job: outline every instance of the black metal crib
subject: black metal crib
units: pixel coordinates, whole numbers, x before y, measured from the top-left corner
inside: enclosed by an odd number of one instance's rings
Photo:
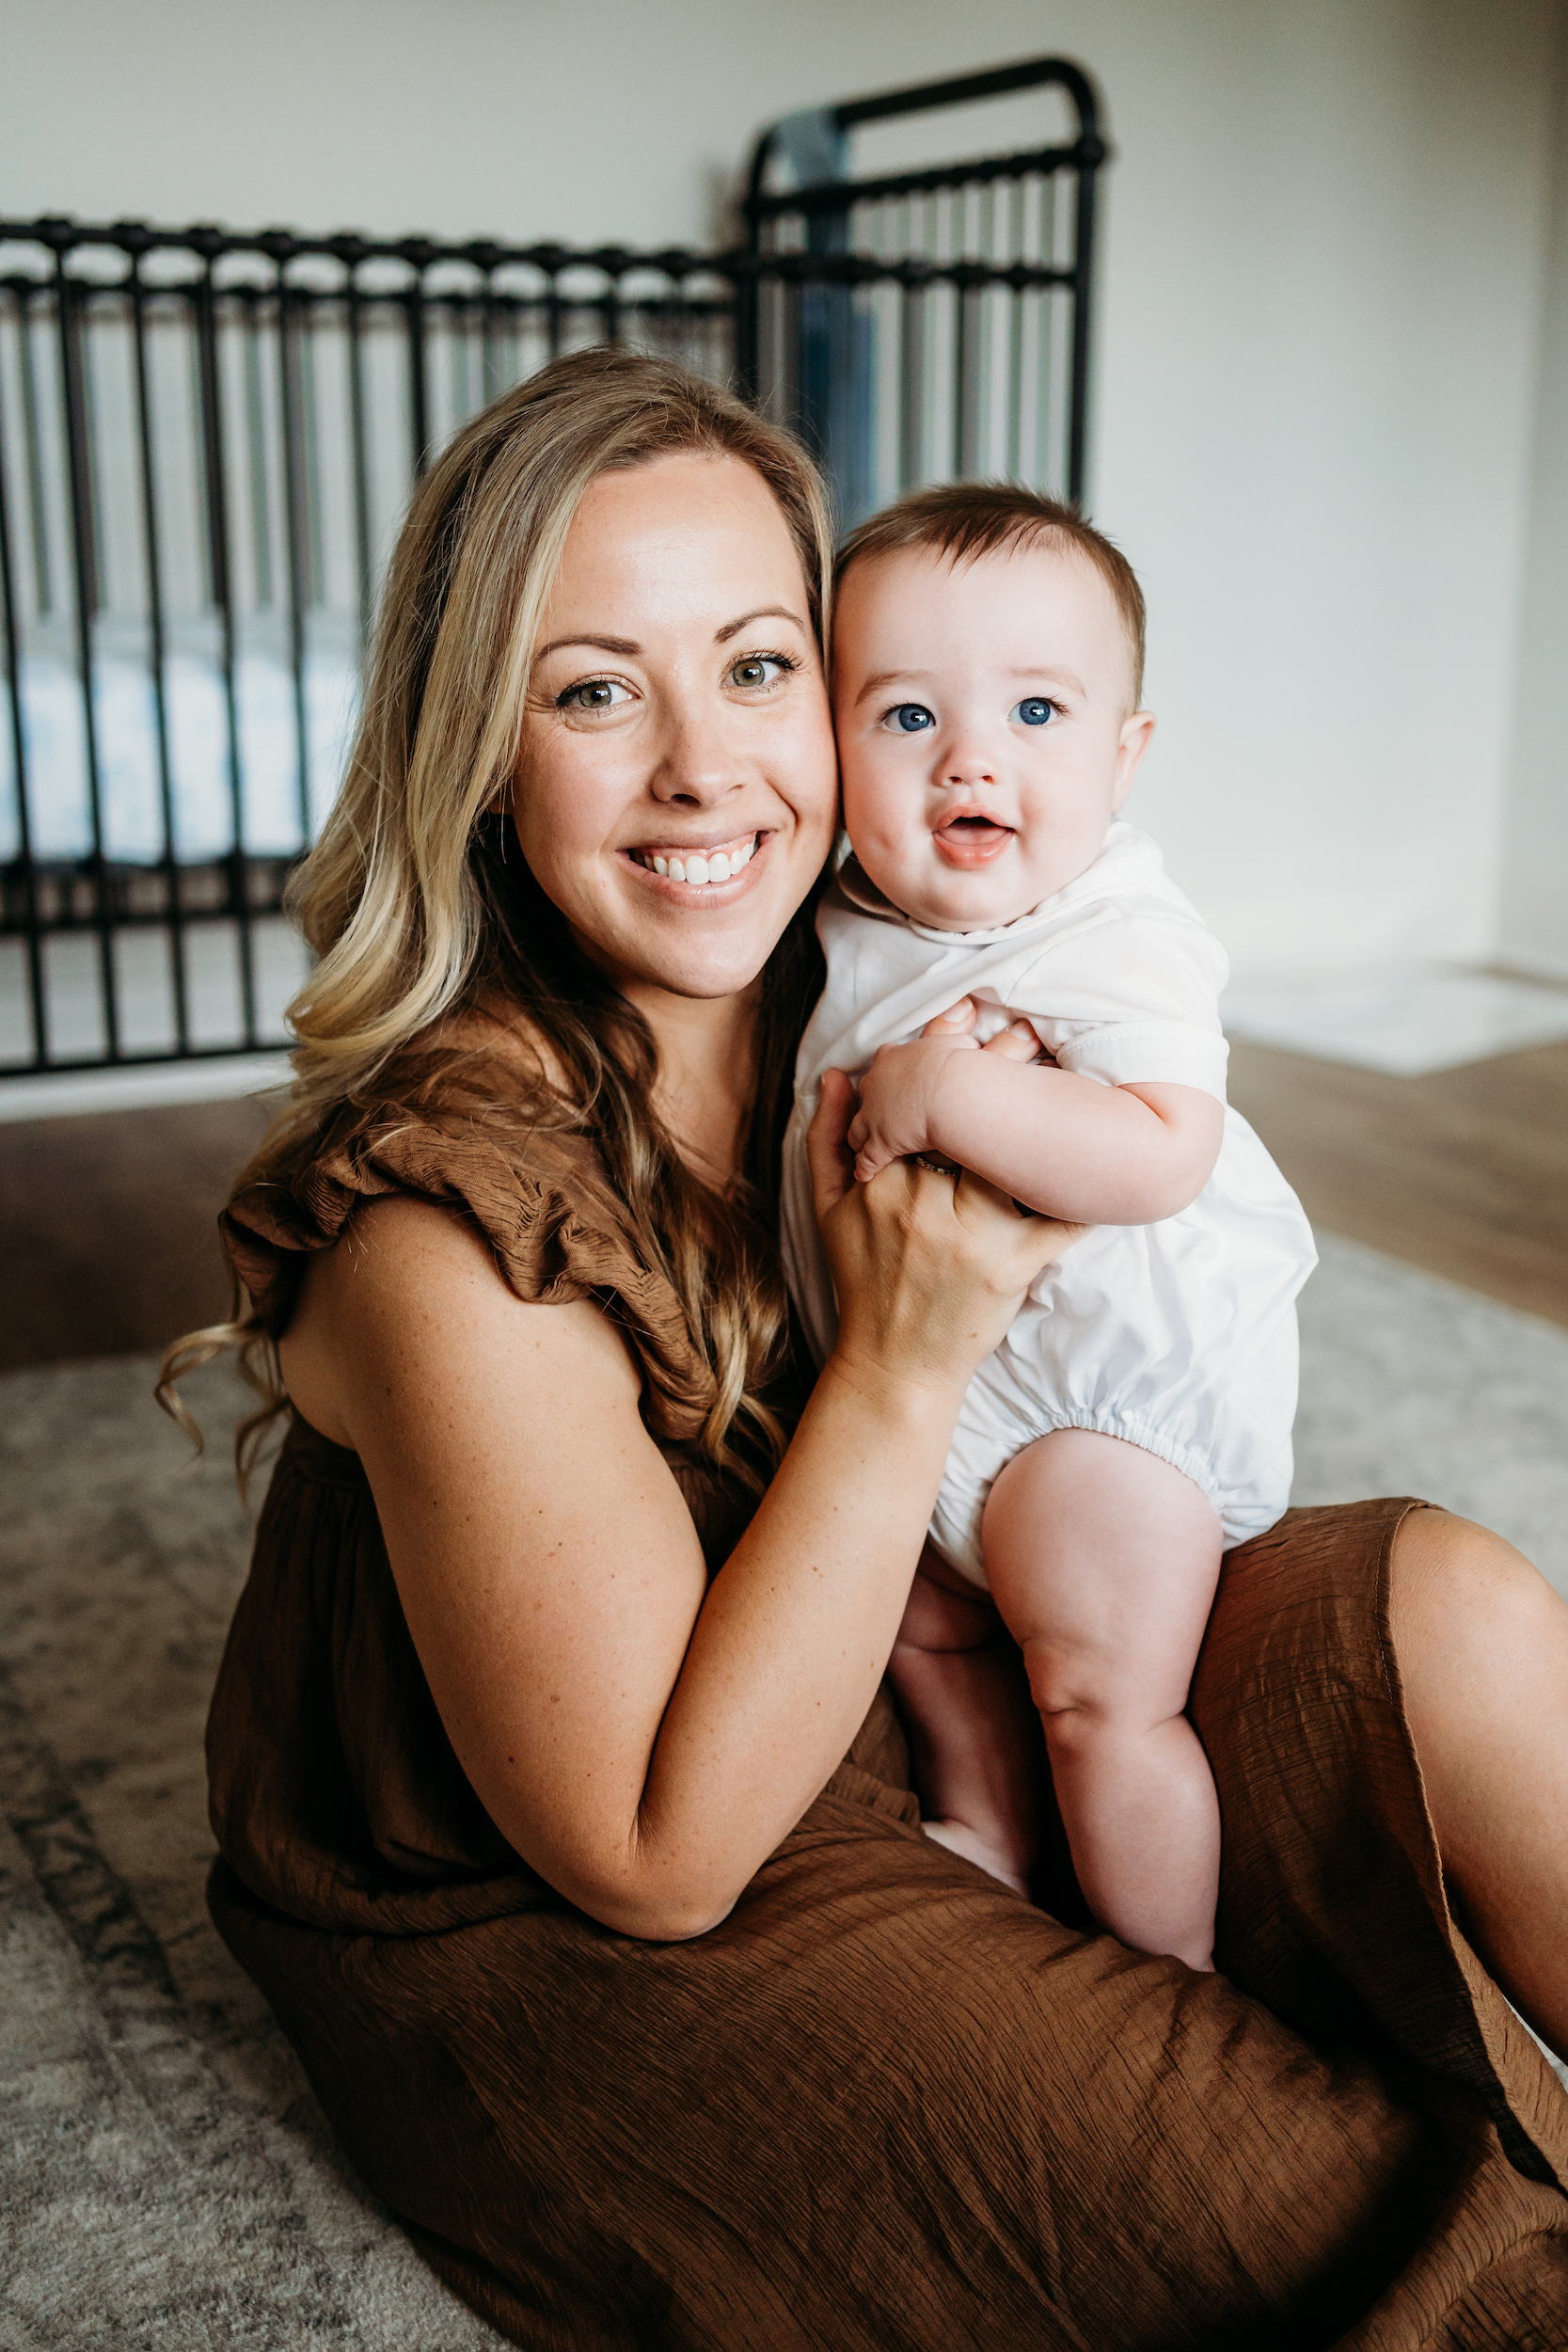
[[[414,475],[463,419],[555,354],[604,339],[657,350],[737,386],[803,435],[827,463],[846,524],[921,481],[1002,474],[1077,498],[1084,492],[1096,176],[1105,157],[1092,87],[1079,67],[1053,57],[891,92],[786,119],[757,140],[735,246],[711,252],[400,239],[0,219],[0,1076],[254,1053],[284,1042],[280,1012],[302,975],[302,948],[279,913],[283,886],[335,791],[381,562]],[[856,177],[852,135],[878,121],[1036,89],[1065,117],[1062,135],[1022,151]]]

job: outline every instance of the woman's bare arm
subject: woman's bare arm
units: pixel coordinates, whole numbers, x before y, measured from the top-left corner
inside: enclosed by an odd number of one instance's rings
[[[364,1213],[357,1239],[317,1261],[282,1352],[293,1398],[309,1420],[362,1455],[411,1632],[454,1748],[486,1807],[524,1859],[579,1906],[622,1931],[663,1939],[698,1933],[724,1915],[756,1867],[817,1794],[862,1723],[891,1652],[968,1374],[1000,1337],[1027,1282],[1071,1235],[1015,1215],[987,1187],[897,1167],[872,1187],[852,1185],[841,1146],[847,1107],[841,1083],[815,1152],[844,1311],[840,1340],[753,1524],[707,1592],[696,1535],[673,1479],[639,1418],[639,1375],[613,1327],[593,1306],[528,1307],[506,1288],[483,1240],[435,1205],[393,1199]]]
[[[1522,2013],[1560,2055],[1568,2057],[1568,1608],[1528,1562],[1500,1536],[1440,1510],[1414,1510],[1398,1528],[1390,1565],[1390,1626],[1411,1731],[1452,1905],[1465,1933]]]

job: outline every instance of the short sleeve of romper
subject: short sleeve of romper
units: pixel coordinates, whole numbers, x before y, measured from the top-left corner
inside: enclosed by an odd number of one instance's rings
[[[1023,965],[1006,991],[1007,1010],[1026,1016],[1061,1067],[1110,1086],[1164,1083],[1188,1085],[1225,1102],[1227,1052],[1217,1006],[1228,975],[1227,960],[1216,938],[1171,891],[1166,898],[1101,903],[1094,918],[1068,930]]]
[[[1029,1906],[921,1835],[902,1734],[884,1692],[840,1768],[716,1929],[685,1944],[635,1942],[574,1909],[518,1859],[461,1773],[407,1632],[363,1469],[295,1418],[273,1475],[208,1724],[215,1923],[276,2011],[350,2157],[445,2280],[512,2344],[552,2352],[896,2352],[1275,2344],[1400,2352],[1568,2341],[1568,2101],[1449,1916],[1386,1631],[1387,1557],[1406,1502],[1300,1512],[1229,1557],[1193,1691],[1227,1823],[1216,1976],[1198,1979]],[[276,1329],[284,1327],[302,1252],[331,1247],[369,1200],[403,1191],[472,1219],[519,1298],[594,1300],[618,1321],[644,1371],[647,1423],[700,1515],[716,1566],[744,1523],[745,1502],[718,1493],[691,1446],[706,1391],[684,1325],[587,1144],[391,1104],[372,1136],[232,1200],[224,1225],[232,1258]]]

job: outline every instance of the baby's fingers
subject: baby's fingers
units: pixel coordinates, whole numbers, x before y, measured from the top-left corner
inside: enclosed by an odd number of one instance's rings
[[[1030,1062],[1037,1058],[1040,1051],[1039,1040],[1031,1024],[1023,1020],[1016,1021],[989,1040],[982,1051],[1021,1062]]]
[[[935,1017],[927,1024],[921,1033],[923,1037],[951,1040],[966,1033],[974,1027],[976,1017],[976,1007],[973,999],[966,996],[942,1014]]]
[[[897,1156],[877,1134],[863,1106],[858,1110],[848,1129],[846,1140],[848,1152],[854,1155],[854,1176],[857,1183],[866,1184]]]
[[[868,1184],[886,1167],[892,1165],[894,1155],[873,1141],[858,1152],[854,1165],[855,1180],[862,1184]]]

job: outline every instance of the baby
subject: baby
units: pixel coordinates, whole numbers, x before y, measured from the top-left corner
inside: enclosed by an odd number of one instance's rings
[[[817,1353],[832,1346],[836,1309],[812,1212],[802,1142],[829,1068],[861,1082],[850,1142],[863,1181],[900,1155],[985,1178],[1028,1209],[1094,1228],[1037,1281],[1005,1341],[970,1383],[893,1666],[936,1815],[928,1832],[1022,1889],[1037,1855],[1018,1743],[1006,1727],[1006,1675],[972,1591],[987,1586],[1023,1655],[1080,1885],[1096,1917],[1130,1945],[1211,1967],[1220,1832],[1213,1780],[1183,1708],[1225,1549],[1271,1527],[1289,1501],[1298,1359],[1293,1302],[1316,1258],[1302,1209],[1251,1130],[1225,1103],[1224,951],[1164,872],[1155,842],[1118,816],[1155,724],[1141,707],[1144,602],[1127,560],[1070,509],[1020,488],[962,484],[917,493],[856,531],[840,561],[832,686],[850,856],[826,892],[818,918],[828,980],[801,1046],[784,1168],[784,1247],[791,1289]]]

